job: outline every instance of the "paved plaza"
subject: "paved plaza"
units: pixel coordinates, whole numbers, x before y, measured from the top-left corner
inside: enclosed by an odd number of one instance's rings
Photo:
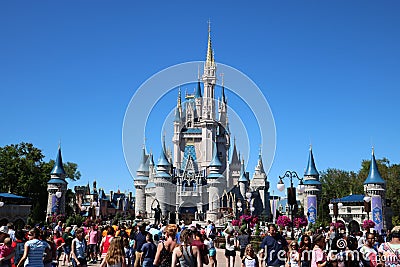
[[[217,266],[226,266],[226,262],[224,254],[224,249],[217,249]],[[240,260],[239,253],[238,251],[235,259],[235,263],[234,267],[240,267],[241,265]],[[88,266],[100,266],[100,262],[96,263],[98,264],[88,264]]]

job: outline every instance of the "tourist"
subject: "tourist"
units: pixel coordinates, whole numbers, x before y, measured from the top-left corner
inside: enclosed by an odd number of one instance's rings
[[[289,250],[287,253],[287,257],[286,261],[288,266],[293,267],[299,267],[300,265],[301,258],[299,252],[299,247],[297,241],[293,241],[290,243]]]
[[[262,241],[260,248],[261,248],[259,254],[262,260],[266,260],[266,266],[284,266],[285,262],[282,258],[282,254],[285,255],[285,251],[287,251],[288,244],[285,238],[281,237],[283,236],[277,232],[277,228],[275,224],[268,224],[268,234]]]
[[[303,235],[300,242],[300,246],[299,250],[301,262],[301,267],[310,267],[311,265],[311,251],[312,253],[311,239],[309,235],[305,234],[306,235]]]
[[[204,244],[207,246],[209,254],[209,261],[210,267],[217,267],[217,259],[216,254],[217,252],[214,243],[215,236],[214,234],[210,234],[209,237],[204,240]]]
[[[71,234],[71,227],[66,227],[62,237],[63,237],[65,243],[64,244],[64,248],[63,246],[64,253],[62,261],[62,265],[63,265],[67,264],[69,267],[70,263],[70,258],[71,248],[73,237]]]
[[[100,233],[99,232],[96,228],[96,226],[93,222],[91,225],[91,227],[87,235],[88,235],[88,247],[90,255],[89,254],[90,259],[89,263],[97,263],[97,245],[100,237]]]
[[[327,266],[327,256],[324,251],[326,243],[323,234],[318,234],[313,238],[314,242],[314,246],[312,252],[311,267],[323,267]]]
[[[65,244],[65,242],[61,235],[59,231],[56,231],[54,237],[53,241],[54,241],[56,248],[56,258],[57,262],[58,262],[60,258],[63,251],[63,248]]]
[[[110,226],[108,226],[106,230],[106,236],[103,237],[101,243],[100,242],[101,259],[103,259],[105,258],[109,248],[111,240],[113,239],[114,235],[114,228]]]
[[[258,258],[255,254],[254,250],[251,244],[248,244],[245,248],[245,255],[241,258],[242,262],[242,267],[261,267],[261,265],[259,263]]]
[[[111,240],[109,248],[106,255],[103,259],[101,263],[100,267],[126,267],[124,249],[122,239],[121,237],[115,237]]]
[[[386,242],[380,245],[378,250],[380,257],[380,264],[386,266],[399,266],[400,262],[400,226],[396,226],[391,230],[390,234],[391,240],[390,242]]]
[[[244,230],[239,231],[239,236],[238,234],[237,239],[239,244],[240,252],[240,258],[242,259],[244,257],[246,248],[247,246],[250,242],[250,233],[249,235],[246,229],[242,229]]]
[[[159,243],[157,247],[157,250],[154,262],[154,266],[165,267],[169,267],[171,266],[172,258],[172,254],[174,249],[177,245],[176,238],[175,238],[177,233],[178,227],[174,224],[170,224],[165,227],[164,231],[165,235],[165,241]]]
[[[25,243],[24,248],[24,253],[22,257],[18,263],[17,267],[25,266],[26,267],[42,267],[44,266],[43,261],[43,257],[45,250],[47,246],[47,243],[40,240],[39,241],[40,231],[38,228],[32,228],[28,233],[28,241]]]
[[[26,241],[25,238],[25,234],[23,230],[17,230],[15,234],[15,236],[16,240],[14,245],[12,246],[15,247],[14,266],[19,262],[22,257],[24,253],[24,246]]]
[[[14,258],[15,253],[15,249],[12,246],[12,239],[9,237],[8,237],[4,239],[4,243],[0,244],[0,266],[3,267],[10,267],[11,265],[11,260],[13,256]]]
[[[146,236],[146,243],[142,245],[141,252],[142,250],[141,256],[142,266],[145,267],[153,267],[153,262],[154,262],[157,250],[157,246],[154,243],[152,234],[148,233]]]
[[[234,231],[232,226],[228,226],[224,231],[225,235],[225,251],[226,265],[227,267],[231,267],[235,266],[235,261],[236,253],[235,249],[237,245],[237,241],[234,235]]]
[[[134,267],[140,267],[141,265],[141,255],[142,251],[141,250],[144,243],[145,245],[146,241],[146,236],[148,233],[149,232],[145,231],[146,227],[146,225],[144,222],[140,222],[138,225],[139,230],[136,232],[133,239],[135,240],[135,258]]]
[[[192,234],[190,229],[184,229],[181,234],[180,238],[181,240],[181,244],[173,250],[172,258],[172,262],[171,266],[176,266],[178,262],[179,263],[181,267],[202,267],[203,265],[201,259],[200,251],[199,251],[197,247],[193,246],[190,245],[192,240]]]
[[[366,243],[361,247],[359,251],[360,253],[360,267],[376,267],[377,265],[377,256],[378,252],[374,247],[375,240],[375,236],[374,233],[367,233]]]
[[[74,267],[78,266],[82,267],[86,267],[87,266],[86,255],[87,244],[85,239],[84,238],[84,229],[82,228],[78,228],[75,233],[76,237],[73,239],[71,247],[71,253],[72,263]]]
[[[123,242],[125,255],[125,260],[128,267],[131,267],[134,261],[134,254],[133,249],[130,244],[130,242],[128,238],[123,238]]]

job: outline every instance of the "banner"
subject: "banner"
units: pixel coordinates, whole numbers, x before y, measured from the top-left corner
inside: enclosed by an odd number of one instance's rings
[[[317,199],[316,195],[308,195],[307,198],[307,216],[308,222],[313,224],[316,222],[317,214]]]
[[[374,228],[379,234],[383,228],[383,222],[382,205],[382,201],[381,196],[372,196],[371,204],[372,218],[373,222],[374,220],[375,226]]]
[[[276,221],[276,214],[278,199],[275,199],[275,196],[271,196],[274,198],[270,200],[270,204],[272,215],[272,222],[275,223]]]

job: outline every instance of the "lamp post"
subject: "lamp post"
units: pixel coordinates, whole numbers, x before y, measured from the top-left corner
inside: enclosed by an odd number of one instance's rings
[[[328,206],[330,210],[333,210],[333,214],[335,218],[335,230],[337,233],[337,218],[339,214],[339,210],[343,207],[343,204],[340,202],[331,202]]]
[[[288,203],[289,207],[289,211],[291,218],[291,239],[294,239],[293,222],[294,205],[297,205],[296,194],[296,189],[293,184],[293,179],[295,178],[300,181],[298,188],[299,192],[302,193],[304,192],[305,188],[303,183],[303,179],[299,177],[295,171],[291,171],[287,170],[283,176],[279,176],[279,181],[277,185],[278,190],[282,192],[285,188],[285,186],[282,179],[286,178],[290,179],[290,186],[287,190]]]
[[[237,206],[238,213],[238,217],[240,217],[240,213],[242,212],[242,203],[240,199],[239,199],[236,204]]]
[[[367,218],[369,221],[369,214],[371,211],[371,207],[370,203],[371,201],[371,197],[367,195],[363,198],[364,202],[364,210],[367,214]]]
[[[245,197],[246,195],[247,209],[250,210],[250,214],[252,217],[252,213],[253,213],[255,209],[252,202],[252,193],[248,191],[247,193],[246,191]]]

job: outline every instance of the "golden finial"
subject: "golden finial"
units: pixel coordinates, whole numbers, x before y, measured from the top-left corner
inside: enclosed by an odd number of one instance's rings
[[[208,24],[208,44],[207,51],[206,64],[207,66],[211,66],[213,62],[213,54],[211,40],[211,23],[209,19]]]

